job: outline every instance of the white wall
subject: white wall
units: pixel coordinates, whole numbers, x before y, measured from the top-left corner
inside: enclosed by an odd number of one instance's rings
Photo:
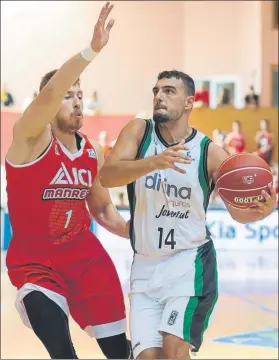
[[[238,76],[241,81],[241,98],[245,95],[250,84],[255,83],[256,89],[260,91],[261,81],[261,1],[186,1],[184,8],[184,70],[189,72],[194,76],[202,76],[225,75]]]
[[[159,71],[171,68],[181,68],[183,64],[183,33],[180,27],[183,22],[183,2],[171,2],[117,1],[112,14],[116,21],[109,44],[100,56],[87,69],[82,77],[85,94],[89,95],[94,88],[98,90],[107,113],[135,113],[150,108],[152,99],[151,91]],[[44,1],[24,2],[25,6],[11,8],[7,1],[2,1],[1,6],[2,10],[1,21],[2,32],[1,37],[1,58],[2,62],[1,71],[2,81],[6,82],[20,105],[22,104],[24,97],[29,95],[38,87],[40,80],[44,73],[59,66],[69,57],[80,50],[89,43],[94,25],[100,8],[104,2],[84,1]]]
[[[262,51],[262,18],[261,11],[263,6],[260,1],[135,1],[116,1],[113,13],[116,22],[109,45],[82,76],[86,96],[94,89],[99,90],[105,113],[135,113],[151,110],[151,91],[158,72],[165,69],[179,68],[195,76],[228,75],[239,77],[241,98],[243,98],[250,84],[254,82],[257,92],[261,90],[262,63],[265,55]],[[25,96],[30,95],[38,86],[41,76],[50,69],[58,67],[70,56],[88,44],[97,15],[104,2],[90,1],[1,1],[1,9],[1,57],[2,63],[1,70],[2,82],[6,81],[20,106]],[[273,46],[268,46],[273,55],[278,53]],[[265,75],[265,93],[270,76]],[[265,8],[270,7],[268,0]]]

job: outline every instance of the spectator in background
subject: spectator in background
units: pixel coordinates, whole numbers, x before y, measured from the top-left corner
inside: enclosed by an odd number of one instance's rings
[[[217,102],[217,107],[222,107],[231,106],[232,104],[231,94],[229,89],[227,88],[222,88],[220,92],[218,101]]]
[[[245,152],[246,148],[246,140],[245,136],[242,132],[241,127],[241,123],[237,120],[232,123],[232,132],[231,132],[226,136],[225,140],[226,150],[228,151],[229,155],[233,155],[237,153],[240,153]]]
[[[212,141],[217,145],[224,149],[226,148],[225,143],[226,133],[223,131],[219,129],[214,129],[212,133]]]
[[[270,165],[272,160],[273,151],[272,140],[272,134],[270,130],[270,124],[268,120],[267,119],[264,119],[260,120],[260,130],[256,133],[255,140],[257,148],[256,154],[266,161],[268,165]]]
[[[259,95],[256,94],[254,90],[254,86],[251,85],[249,91],[249,92],[245,97],[245,107],[254,108],[259,106]]]
[[[195,100],[194,107],[198,108],[205,107],[209,107],[209,90],[206,88],[204,83],[202,83],[200,88],[196,90],[195,96]]]
[[[101,131],[99,134],[98,143],[102,146],[104,153],[105,158],[108,155],[112,148],[108,140],[108,136],[106,131]]]
[[[9,93],[5,84],[4,83],[1,87],[1,107],[9,107],[13,105],[14,104],[14,100],[10,92]]]
[[[99,96],[97,91],[94,91],[91,97],[84,100],[84,104],[83,113],[86,115],[90,116],[97,115],[101,113],[102,107],[101,103],[99,99]]]

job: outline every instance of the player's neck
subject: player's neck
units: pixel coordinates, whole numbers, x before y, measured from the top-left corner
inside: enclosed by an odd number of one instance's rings
[[[191,134],[193,129],[189,126],[188,121],[184,121],[178,120],[180,121],[166,123],[162,124],[158,124],[159,130],[161,135],[165,141],[169,144],[173,144],[179,142],[184,139],[188,138]]]
[[[59,140],[71,153],[75,153],[78,149],[77,148],[77,142],[76,138],[75,133],[70,134],[62,132],[58,130],[56,130],[54,134]]]

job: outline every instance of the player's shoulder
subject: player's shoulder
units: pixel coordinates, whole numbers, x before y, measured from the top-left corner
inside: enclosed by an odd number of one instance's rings
[[[148,123],[152,124],[151,123],[153,122],[149,119],[135,118],[131,120],[130,120],[126,126],[124,127],[128,130],[135,133],[139,131],[144,131]]]
[[[104,152],[102,147],[96,140],[89,138],[88,137],[88,141],[91,146],[92,150],[94,150],[98,156],[99,158],[101,154],[102,156]]]
[[[134,118],[127,123],[121,131],[119,135],[119,138],[123,141],[127,141],[127,140],[131,141],[132,139],[140,143],[143,137],[146,130],[150,129],[150,126],[152,126],[152,120],[148,119]]]
[[[90,138],[82,132],[78,131],[78,134],[85,140],[84,153],[85,155],[89,154],[89,157],[98,159],[101,152],[102,152],[102,148],[98,143],[98,142]]]
[[[212,142],[212,139],[208,136],[202,132],[193,128],[193,132],[195,136],[195,138],[201,142],[202,141]]]

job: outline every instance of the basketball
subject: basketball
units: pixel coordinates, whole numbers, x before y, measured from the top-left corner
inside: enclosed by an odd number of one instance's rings
[[[273,177],[270,168],[264,160],[255,155],[247,153],[242,153],[240,154],[235,154],[224,161],[221,165],[216,175],[216,187],[220,197],[228,203],[239,208],[247,208],[251,206],[254,199],[258,199],[260,201],[264,201],[264,197],[261,193],[263,189],[268,193],[270,193],[268,186],[273,181]]]

